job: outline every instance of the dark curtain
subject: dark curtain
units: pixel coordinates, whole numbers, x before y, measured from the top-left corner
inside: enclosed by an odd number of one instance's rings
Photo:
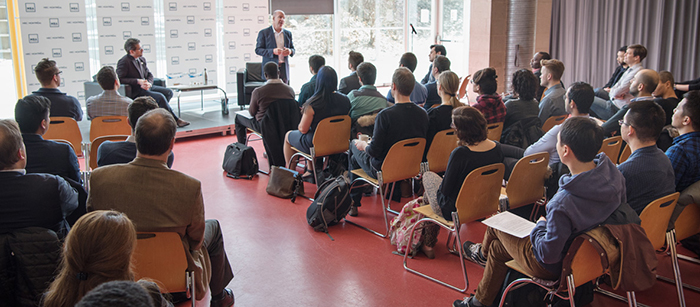
[[[676,81],[685,81],[700,77],[700,62],[697,57],[700,44],[699,34],[700,0],[554,0],[552,4],[552,23],[550,43],[552,56],[562,61],[566,67],[563,78],[569,84],[576,81],[586,81],[594,87],[601,87],[606,83],[617,65],[615,59],[617,50],[622,46],[638,43],[644,45],[648,50],[648,56],[641,62],[644,67],[658,71],[667,70],[673,74]]]

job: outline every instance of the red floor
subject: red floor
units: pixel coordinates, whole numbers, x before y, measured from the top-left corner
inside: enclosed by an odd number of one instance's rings
[[[270,196],[264,191],[269,177],[261,174],[252,180],[226,178],[221,166],[225,147],[236,140],[235,136],[217,136],[182,139],[176,142],[174,168],[202,181],[206,217],[220,220],[223,229],[226,249],[236,277],[230,285],[236,296],[236,306],[431,306],[451,306],[452,301],[465,295],[405,271],[402,265],[402,258],[391,253],[395,248],[388,240],[380,238],[352,225],[342,224],[329,228],[334,242],[325,233],[315,232],[307,225],[305,214],[310,201],[299,198],[296,203]],[[430,260],[421,255],[409,263],[455,283],[462,284],[458,257],[447,252],[444,244],[446,236],[443,232],[438,245],[436,259]],[[653,289],[637,294],[638,302],[653,306],[678,306],[674,285],[658,282]],[[382,227],[379,198],[364,198],[358,222]],[[700,266],[681,262],[684,281],[700,286]],[[473,293],[483,274],[483,269],[474,263],[466,262],[470,283],[467,294]],[[462,238],[480,242],[485,228],[481,223],[467,226]],[[597,294],[591,306],[626,306],[626,304]],[[669,257],[660,256],[659,273],[671,277],[672,273]],[[700,306],[700,294],[685,290],[687,306]],[[251,143],[262,158],[262,142]],[[307,183],[306,193],[315,193],[315,186]],[[198,302],[197,306],[209,306],[206,300]],[[261,159],[261,168],[267,169],[266,160]],[[400,205],[395,203],[393,208],[400,209]]]

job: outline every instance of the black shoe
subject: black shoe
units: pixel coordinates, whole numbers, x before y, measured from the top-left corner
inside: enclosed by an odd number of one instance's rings
[[[470,241],[466,241],[463,245],[463,256],[464,258],[473,262],[483,267],[485,267],[487,260],[483,255],[481,251],[481,247],[482,247],[481,243],[475,243]]]
[[[235,303],[235,297],[231,289],[225,288],[223,292],[223,297],[219,299],[214,300],[213,298],[210,303],[210,307],[229,307],[234,305]]]

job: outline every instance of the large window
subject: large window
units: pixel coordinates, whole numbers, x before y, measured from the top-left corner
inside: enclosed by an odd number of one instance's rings
[[[408,15],[409,28],[412,24],[416,30],[416,34],[412,34],[409,40],[409,46],[408,50],[413,52],[418,57],[418,64],[414,74],[419,82],[428,72],[428,68],[430,64],[429,57],[430,50],[429,46],[435,44],[434,16],[433,1],[429,0],[410,0],[408,7],[409,17]]]
[[[14,118],[14,106],[17,99],[16,94],[17,92],[15,82],[12,57],[12,53],[10,44],[9,29],[9,24],[7,8],[5,0],[0,0],[0,75],[7,76],[14,76],[9,78],[3,78],[3,82],[0,82],[0,92],[4,93],[4,96],[0,105],[0,118]]]
[[[333,65],[334,48],[332,27],[333,25],[333,15],[287,15],[284,27],[293,33],[293,40],[296,53],[290,61],[290,85],[298,92],[304,83],[308,82],[312,75],[309,70],[308,59],[311,55],[320,55],[324,57],[327,65]]]

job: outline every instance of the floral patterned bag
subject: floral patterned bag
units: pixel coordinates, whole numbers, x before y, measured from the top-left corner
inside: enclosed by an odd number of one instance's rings
[[[423,197],[418,198],[410,201],[404,205],[398,216],[391,221],[390,228],[390,239],[392,244],[397,246],[398,253],[403,254],[407,252],[415,256],[421,243],[422,231],[422,226],[416,229],[412,242],[409,243],[409,238],[412,229],[417,222],[425,216],[421,214],[413,211],[413,209],[423,206]]]

